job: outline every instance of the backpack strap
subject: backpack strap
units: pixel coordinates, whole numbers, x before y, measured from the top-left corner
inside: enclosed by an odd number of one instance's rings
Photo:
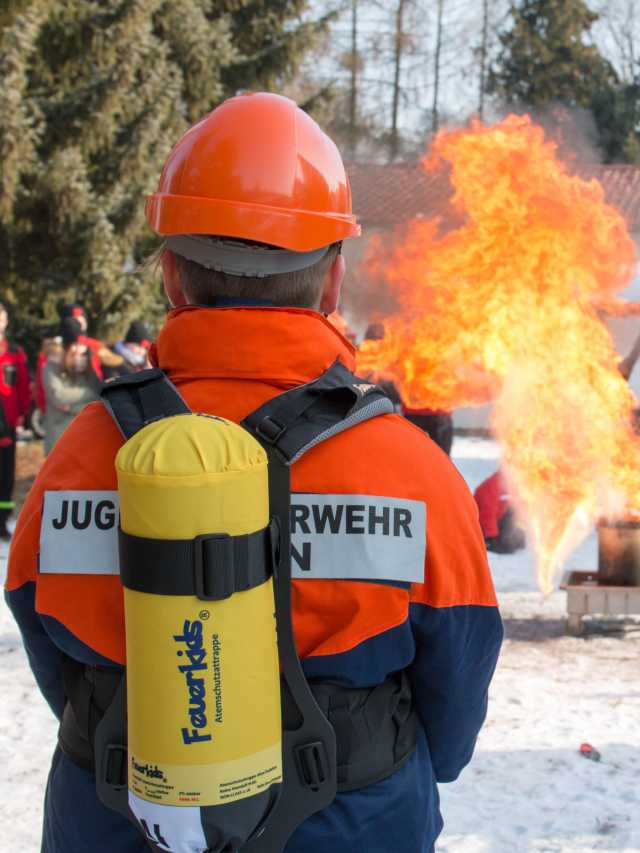
[[[336,360],[331,367],[315,380],[304,385],[296,387],[270,400],[247,417],[242,423],[263,445],[274,448],[286,465],[292,465],[310,449],[323,441],[373,417],[394,412],[393,403],[379,386],[372,384],[350,372],[340,361]]]
[[[128,439],[146,425],[157,420],[176,415],[189,414],[191,410],[175,387],[162,370],[155,367],[135,373],[109,379],[103,384],[100,394],[102,401],[116,423],[124,438]]]
[[[243,853],[281,853],[294,830],[311,815],[328,806],[335,798],[338,788],[338,767],[336,730],[320,706],[306,678],[296,649],[291,606],[290,466],[308,450],[334,435],[375,416],[392,412],[393,405],[380,389],[355,376],[337,360],[328,370],[314,381],[290,390],[269,401],[247,417],[241,424],[262,444],[268,455],[270,517],[277,522],[279,529],[279,545],[275,556],[274,585],[282,691],[283,783],[280,796],[262,828],[242,847]]]

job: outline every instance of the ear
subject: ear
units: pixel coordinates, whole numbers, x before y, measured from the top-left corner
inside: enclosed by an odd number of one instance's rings
[[[342,285],[346,272],[346,264],[343,254],[338,254],[327,272],[323,286],[319,307],[321,312],[328,315],[334,312],[337,308],[339,303]]]
[[[180,307],[188,304],[183,292],[179,274],[174,253],[166,248],[161,255],[161,264],[163,275],[163,281],[165,293],[170,303],[173,308]]]

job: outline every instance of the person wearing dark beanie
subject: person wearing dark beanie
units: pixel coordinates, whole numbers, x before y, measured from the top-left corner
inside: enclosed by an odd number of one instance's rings
[[[46,409],[44,419],[45,434],[44,443],[45,454],[48,454],[62,433],[80,411],[90,402],[97,399],[101,382],[95,371],[91,351],[83,342],[82,328],[76,317],[68,315],[61,319],[59,334],[62,344],[52,351],[42,370],[42,379],[46,402]]]
[[[137,372],[149,366],[148,351],[151,344],[151,336],[148,329],[142,320],[133,320],[130,325],[124,338],[114,344],[112,348],[113,352],[122,358],[123,362],[119,367],[104,369],[104,378],[106,379],[131,373]]]
[[[132,343],[137,344],[148,350],[150,343],[150,334],[144,322],[140,320],[134,320],[130,325],[123,342],[128,344]]]
[[[67,350],[71,344],[77,344],[82,332],[81,325],[75,317],[70,315],[63,318],[60,325],[60,337],[61,337],[64,349]]]

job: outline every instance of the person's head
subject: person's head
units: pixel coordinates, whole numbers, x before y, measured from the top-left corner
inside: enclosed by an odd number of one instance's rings
[[[85,312],[83,307],[77,304],[63,304],[59,306],[59,314],[62,322],[63,320],[71,318],[76,320],[80,327],[81,331],[80,333],[83,334],[87,331],[88,323]]]
[[[6,308],[4,304],[0,302],[0,338],[4,337],[6,330],[8,326],[8,313]]]
[[[165,288],[169,300],[173,306],[189,304],[210,306],[235,303],[260,304],[266,303],[276,306],[310,308],[329,314],[336,310],[345,273],[345,263],[338,244],[331,244],[319,260],[302,269],[259,276],[238,275],[207,267],[167,248],[162,253],[162,265]],[[242,247],[246,247],[247,254],[261,248],[265,253],[271,250],[277,252],[278,248],[258,247],[236,241],[232,244],[228,241],[211,239],[211,245],[231,245],[242,253]]]
[[[131,323],[123,341],[128,353],[127,357],[134,363],[142,365],[147,361],[148,353],[151,343],[149,331],[145,325],[141,320],[136,320]]]
[[[82,330],[77,318],[72,316],[66,316],[61,320],[60,329],[60,336],[62,340],[63,352],[62,362],[65,370],[70,373],[76,374],[85,372],[89,366],[89,355],[87,347],[79,342]]]
[[[177,143],[165,164],[157,193],[147,200],[147,218],[152,228],[165,238],[162,253],[163,278],[171,305],[262,304],[310,308],[330,314],[337,306],[346,265],[339,249],[343,240],[361,233],[352,211],[349,183],[338,150],[318,125],[289,99],[273,94],[259,93],[230,98],[190,130]]]
[[[65,316],[61,319],[60,328],[60,335],[64,349],[67,350],[73,345],[77,343],[82,331],[81,326],[77,318],[72,316]]]

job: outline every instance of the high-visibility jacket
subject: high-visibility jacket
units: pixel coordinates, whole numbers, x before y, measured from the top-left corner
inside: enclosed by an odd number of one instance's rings
[[[441,828],[436,781],[453,781],[469,760],[486,712],[488,688],[503,634],[474,500],[454,466],[421,431],[398,415],[384,415],[338,434],[310,451],[292,467],[293,614],[297,646],[307,676],[358,687],[380,684],[391,673],[407,669],[422,726],[415,754],[397,773],[373,786],[339,794],[333,805],[304,822],[288,843],[286,853],[307,853],[314,850],[421,853],[429,852]],[[22,629],[39,686],[58,715],[64,703],[60,673],[60,651],[85,662],[125,664],[123,595],[119,577],[104,568],[105,536],[115,542],[117,522],[105,496],[117,489],[113,458],[124,440],[101,404],[90,404],[67,430],[47,460],[22,510],[12,544],[6,594]],[[169,374],[192,410],[218,414],[237,422],[278,393],[315,378],[338,359],[353,370],[355,350],[319,313],[303,309],[186,307],[171,312],[152,352],[152,360]],[[57,755],[44,816],[65,836],[66,846],[45,846],[46,853],[141,851],[135,828],[119,825],[97,802],[93,813],[86,805],[92,795],[73,791],[91,783],[64,756]],[[47,494],[64,491],[76,504],[55,544],[75,571],[38,573],[38,562],[52,546]],[[87,835],[78,843],[78,815],[66,815],[64,801],[73,802],[76,795],[85,805]],[[425,524],[410,524],[407,507],[418,508]],[[113,847],[116,830],[121,847]]]

